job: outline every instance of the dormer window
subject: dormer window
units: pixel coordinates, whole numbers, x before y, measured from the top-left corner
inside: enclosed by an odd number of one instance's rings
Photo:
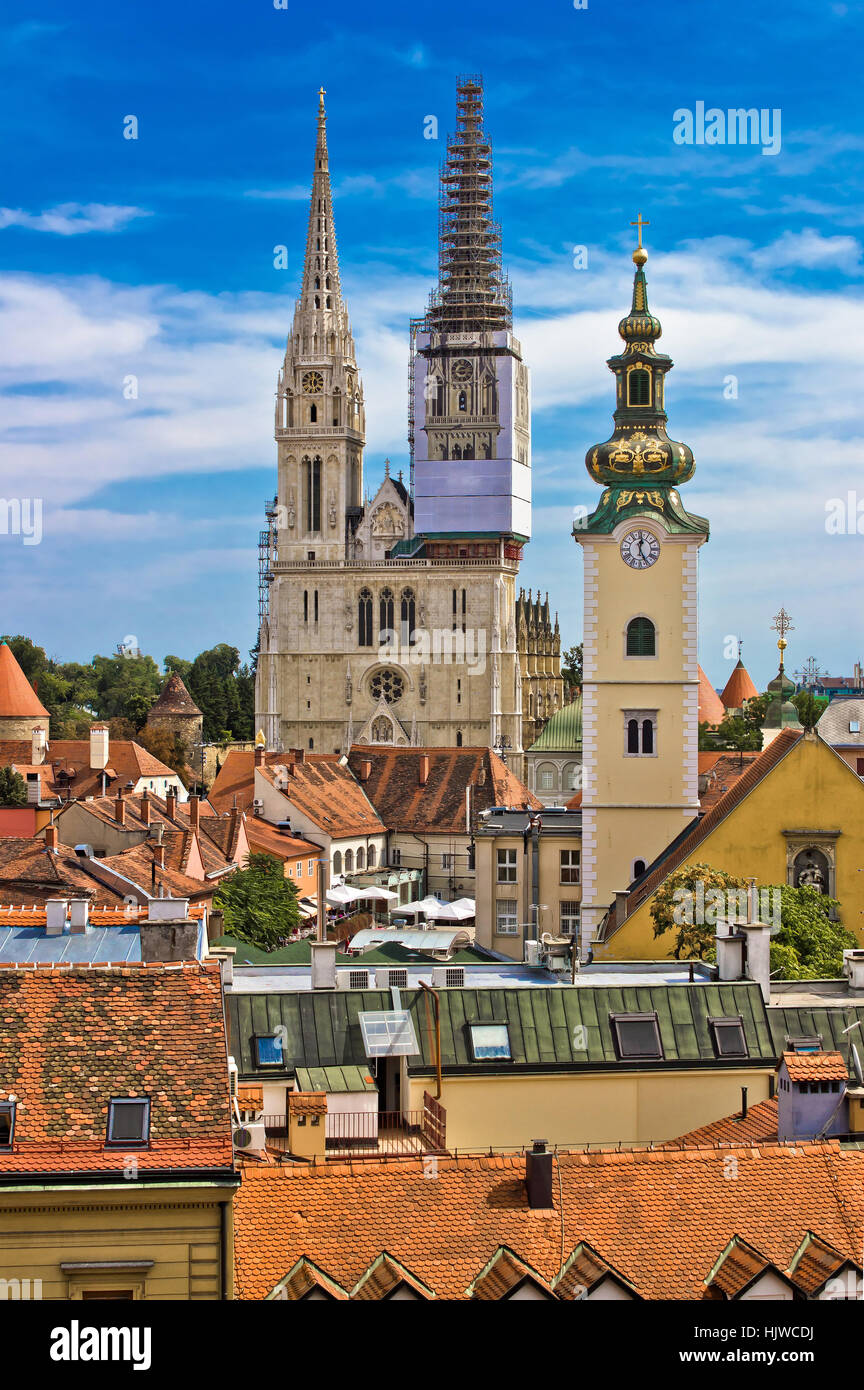
[[[0,1150],[7,1150],[12,1148],[14,1135],[16,1107],[15,1101],[0,1102]]]
[[[107,1145],[128,1147],[148,1145],[149,1141],[150,1111],[150,1099],[145,1097],[113,1098],[109,1103]]]
[[[708,1018],[717,1059],[747,1057],[749,1052],[744,1032],[743,1020],[742,1016],[728,1017]]]
[[[283,1067],[283,1059],[282,1034],[255,1035],[255,1041],[256,1065],[260,1067]]]
[[[645,1013],[613,1014],[610,1018],[619,1059],[623,1061],[638,1060],[662,1060],[664,1055],[659,1030],[657,1012]]]
[[[645,407],[649,405],[651,400],[651,372],[646,368],[636,367],[629,372],[627,380],[628,386],[628,406]]]

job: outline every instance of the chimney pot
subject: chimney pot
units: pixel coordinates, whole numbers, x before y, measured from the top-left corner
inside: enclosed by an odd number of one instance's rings
[[[58,936],[63,934],[66,920],[67,906],[67,899],[48,899],[45,904],[46,914],[46,936]]]
[[[141,820],[145,826],[151,825],[151,804],[145,793],[142,799],[140,811]]]
[[[430,762],[428,754],[422,754],[419,761],[419,786],[425,786],[428,782]]]
[[[109,731],[107,727],[98,725],[91,727],[89,736],[90,750],[90,769],[95,770],[104,770],[108,764],[109,756]]]
[[[166,795],[166,812],[169,818],[173,819],[176,813],[177,795],[176,789],[173,786],[168,788]]]
[[[554,1205],[552,1194],[552,1177],[553,1155],[547,1149],[547,1140],[534,1140],[531,1151],[526,1152],[526,1190],[530,1209],[552,1209]]]

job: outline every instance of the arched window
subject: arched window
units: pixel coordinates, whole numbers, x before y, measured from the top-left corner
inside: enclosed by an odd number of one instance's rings
[[[358,645],[362,647],[371,647],[373,643],[372,594],[368,589],[363,589],[359,595],[358,604]]]
[[[416,621],[415,615],[416,611],[415,597],[413,591],[409,588],[402,590],[400,609],[401,635],[401,642],[404,647],[413,644]]]
[[[457,460],[461,460],[462,456],[462,450],[460,445],[454,443],[452,447],[452,459]]]
[[[646,617],[640,616],[630,620],[627,626],[626,639],[626,656],[656,656],[656,631],[653,622]]]
[[[342,853],[338,850],[333,853],[333,875],[339,875],[342,873]]]
[[[649,406],[651,399],[651,374],[649,369],[638,367],[629,372],[628,379],[628,406]]]
[[[320,289],[320,277],[316,275],[315,280],[315,289]]]
[[[392,591],[385,589],[381,593],[379,603],[379,644],[384,637],[384,644],[388,646],[391,640],[394,627],[394,599]]]
[[[457,731],[456,736],[456,747],[463,747],[463,738],[462,731]]]
[[[376,867],[377,859],[376,849],[374,845],[368,847],[367,862],[368,869],[373,869]]]
[[[538,785],[540,790],[547,791],[557,790],[556,783],[557,780],[555,767],[545,766],[540,768]]]
[[[641,750],[643,754],[653,754],[654,750],[653,725],[652,720],[647,718],[642,721],[642,748]]]
[[[356,856],[356,867],[358,871],[364,870],[365,864],[365,855],[364,850],[361,846],[357,851]]]
[[[627,725],[627,751],[631,754],[638,754],[640,750],[639,745],[639,722],[635,719],[629,719]]]
[[[475,456],[474,446],[473,442],[468,442],[463,449],[463,459],[473,460]]]
[[[642,859],[637,859],[633,861],[632,872],[632,877],[634,880],[644,874],[646,867],[645,861]]]
[[[467,411],[467,394],[464,390],[460,390],[458,396],[458,408],[459,412],[463,412]]]
[[[354,868],[354,853],[349,849],[345,851],[344,859],[345,867],[345,872],[348,873],[353,872]]]
[[[310,407],[310,423],[317,423],[317,405],[313,404]]]
[[[306,456],[302,462],[303,483],[306,518],[306,530],[310,533],[317,533],[321,527],[321,459],[317,455],[313,460]]]

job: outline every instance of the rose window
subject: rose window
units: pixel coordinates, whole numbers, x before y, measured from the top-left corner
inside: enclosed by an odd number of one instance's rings
[[[373,699],[378,700],[383,697],[388,704],[397,702],[402,696],[404,692],[404,680],[396,671],[386,669],[376,673],[370,683],[370,689]]]

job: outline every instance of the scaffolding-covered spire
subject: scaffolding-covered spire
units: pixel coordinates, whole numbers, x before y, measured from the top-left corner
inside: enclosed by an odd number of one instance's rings
[[[501,232],[492,215],[492,151],[483,126],[483,88],[481,76],[459,77],[457,87],[457,131],[449,138],[447,156],[440,173],[439,247],[439,284],[430,297],[426,320],[427,329],[450,332],[476,332],[509,329],[512,325],[511,290],[501,267]]]

